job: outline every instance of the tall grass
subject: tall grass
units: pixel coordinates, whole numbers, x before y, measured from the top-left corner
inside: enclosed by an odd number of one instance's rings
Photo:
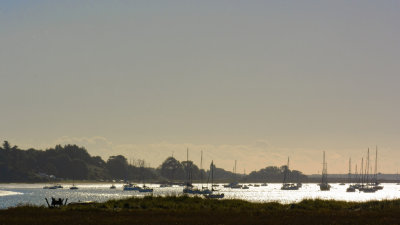
[[[308,199],[295,204],[281,204],[276,202],[264,203],[253,203],[242,200],[215,200],[183,195],[184,196],[171,196],[163,197],[147,196],[143,198],[130,198],[119,200],[112,200],[102,203],[87,205],[71,205],[57,209],[48,209],[44,207],[28,206],[20,206],[0,211],[0,225],[5,224],[9,225],[18,224],[40,225],[53,224],[61,225],[82,224],[88,225],[119,224],[225,224],[333,224],[400,224],[400,200],[371,201],[362,203],[316,199],[312,200]]]
[[[278,210],[306,210],[315,212],[319,210],[373,210],[375,211],[393,209],[400,210],[400,200],[389,200],[362,202],[351,202],[331,200],[311,199],[305,199],[298,203],[288,204],[282,204],[277,202],[259,203],[248,202],[244,200],[228,199],[221,200],[211,199],[206,199],[199,197],[192,197],[185,195],[179,196],[168,196],[164,197],[154,196],[148,196],[141,198],[129,198],[117,200],[112,200],[102,203],[98,203],[87,206],[68,206],[62,209],[65,210],[91,210],[95,209],[116,211],[121,210],[157,210],[180,211],[195,211],[199,210],[208,211],[239,211],[250,212],[255,211],[260,212]]]

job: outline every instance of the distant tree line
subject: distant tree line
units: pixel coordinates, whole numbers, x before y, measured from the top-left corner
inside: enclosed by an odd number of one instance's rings
[[[127,158],[121,155],[110,156],[106,162],[100,156],[91,156],[85,148],[74,145],[60,145],[44,150],[38,150],[31,148],[24,151],[17,146],[13,146],[7,141],[4,142],[0,148],[0,182],[29,182],[48,181],[54,179],[85,180],[125,180],[141,182],[183,182],[188,180],[197,181],[203,180],[205,183],[209,176],[209,170],[201,169],[191,161],[179,161],[172,157],[168,157],[159,167],[155,168],[147,167],[144,160],[136,160],[134,164],[129,164]],[[214,179],[227,182],[234,181],[282,182],[285,166],[282,167],[267,167],[258,171],[251,172],[249,175],[238,174],[219,168],[214,168]],[[299,171],[289,171],[289,177],[299,181],[303,181],[308,178]]]
[[[307,176],[296,170],[289,170],[286,165],[284,166],[279,167],[273,166],[269,166],[258,171],[254,171],[250,173],[247,177],[247,179],[254,181],[261,182],[283,182],[283,176],[286,170],[287,174],[287,182],[294,182],[292,183],[308,181],[307,180]]]

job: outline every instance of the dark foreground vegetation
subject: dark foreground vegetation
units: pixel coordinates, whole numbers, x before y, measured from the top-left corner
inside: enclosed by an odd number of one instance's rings
[[[251,203],[240,200],[209,200],[197,197],[180,196],[182,197],[156,197],[134,198],[122,200],[115,200],[91,205],[77,206],[67,206],[57,209],[50,209],[42,207],[22,206],[5,210],[0,210],[0,224],[38,225],[55,224],[61,225],[80,224],[84,225],[121,224],[236,224],[330,224],[400,224],[400,200],[382,201],[374,201],[363,203],[352,203],[339,201],[305,200],[296,204],[262,203]]]

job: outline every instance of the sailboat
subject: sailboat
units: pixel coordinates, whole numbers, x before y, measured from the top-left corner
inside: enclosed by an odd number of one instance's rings
[[[379,185],[380,183],[378,181],[378,170],[377,166],[378,158],[378,149],[376,145],[376,151],[375,162],[374,177],[374,181],[373,188],[377,190],[382,190],[383,188],[383,186]]]
[[[203,195],[207,198],[213,199],[217,199],[224,198],[224,193],[220,193],[216,192],[218,190],[215,190],[213,185],[214,175],[214,167],[213,160],[210,165],[210,169],[211,183],[211,193],[205,194]]]
[[[189,155],[189,149],[187,149],[187,153],[186,168],[186,177],[185,188],[183,189],[183,193],[188,194],[199,194],[200,192],[201,191],[194,187],[193,186],[192,182],[191,165],[189,167],[189,159],[188,161]]]
[[[288,182],[289,168],[289,158],[288,156],[287,166],[285,167],[283,183],[281,189],[282,190],[298,190],[300,187],[299,183],[295,184],[296,183],[288,183],[287,180]]]
[[[75,186],[74,181],[74,177],[73,179],[73,184],[70,188],[70,190],[77,190],[78,188],[79,187]]]
[[[361,182],[362,178],[362,173],[360,169],[360,174],[358,174],[358,166],[356,163],[355,168],[354,181],[357,183],[353,183],[351,186],[356,189],[356,190],[361,188],[362,186]]]
[[[134,184],[129,181],[128,180],[128,173],[126,170],[125,175],[125,184],[123,186],[123,191],[137,191],[141,188],[138,185]]]
[[[141,192],[152,193],[153,191],[153,189],[149,187],[148,188],[145,184],[145,168],[144,161],[141,165],[141,173],[143,184],[143,186],[141,187],[139,187],[138,191]]]
[[[137,191],[141,188],[140,187],[130,182],[126,179],[125,180],[125,184],[123,186],[123,191]]]
[[[250,189],[250,186],[253,186],[253,184],[243,184],[241,188],[242,189]],[[244,170],[243,177],[247,176],[246,175],[245,168]]]
[[[199,190],[199,194],[208,194],[212,193],[212,189],[211,191],[207,186],[203,186],[203,171],[202,167],[203,161],[203,151],[201,151],[201,160],[200,165],[201,185],[201,190]]]
[[[323,191],[329,191],[331,186],[328,184],[327,177],[327,164],[325,160],[325,151],[323,151],[323,163],[322,176],[322,180],[320,185],[318,186],[320,186],[320,190]]]
[[[242,184],[241,186],[236,180],[237,178],[236,173],[236,169],[237,161],[235,160],[234,168],[233,169],[234,177],[235,181],[232,182],[228,184],[224,185],[225,188],[238,189],[242,188]]]
[[[346,192],[355,192],[356,189],[355,185],[352,184],[352,180],[351,167],[351,158],[349,158],[349,165],[348,180],[349,186],[346,190]]]
[[[369,152],[369,147],[368,150],[366,163],[366,167],[364,173],[364,175],[362,179],[362,184],[359,190],[365,193],[372,193],[376,192],[376,190],[371,182],[369,174],[370,163]],[[362,167],[363,169],[363,164]],[[365,181],[365,186],[364,184]]]

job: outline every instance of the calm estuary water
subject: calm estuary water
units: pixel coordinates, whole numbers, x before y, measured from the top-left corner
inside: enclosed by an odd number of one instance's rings
[[[374,193],[365,193],[361,192],[349,193],[346,192],[347,185],[332,184],[331,190],[326,192],[320,191],[318,184],[303,184],[303,187],[296,191],[292,190],[280,190],[281,184],[269,184],[265,187],[254,187],[250,186],[250,189],[232,189],[224,188],[220,185],[219,190],[224,193],[226,199],[241,199],[253,202],[269,202],[274,201],[282,203],[291,203],[298,202],[304,199],[329,199],[349,201],[360,201],[393,199],[400,199],[400,185],[392,184],[382,184],[385,188]],[[135,196],[139,197],[147,195],[145,193],[141,193],[134,191],[122,191],[122,184],[117,184],[115,189],[110,189],[110,184],[85,183],[87,184],[78,184],[79,190],[69,190],[70,184],[62,184],[64,189],[43,189],[44,184],[0,184],[0,208],[7,208],[25,204],[40,205],[46,205],[44,197],[68,198],[68,202],[87,201],[93,201],[102,202],[111,199],[117,199]],[[172,187],[160,188],[159,185],[147,185],[154,188],[154,195],[161,196],[174,195],[178,195],[182,193],[183,187],[176,186]]]

